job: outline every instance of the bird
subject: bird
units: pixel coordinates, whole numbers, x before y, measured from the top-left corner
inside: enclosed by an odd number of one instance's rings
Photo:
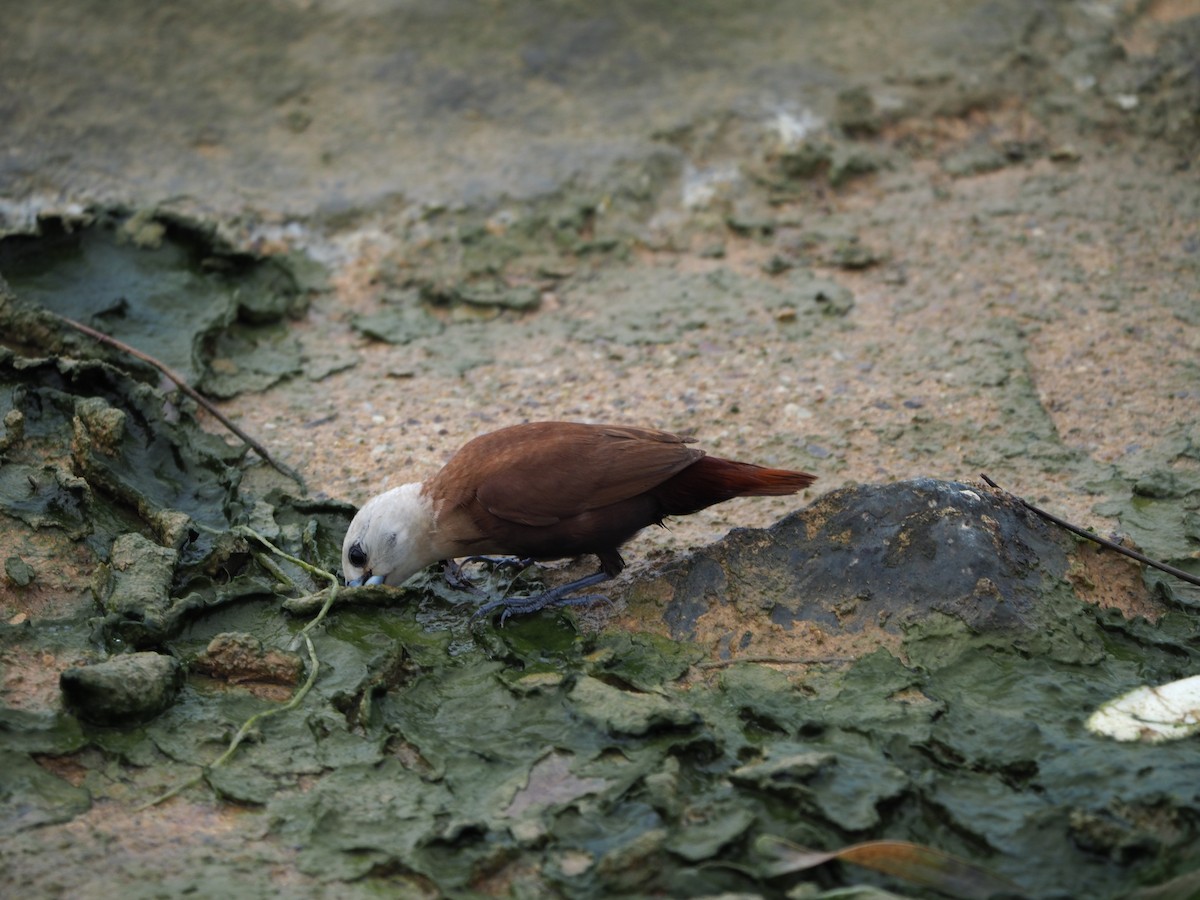
[[[527,563],[595,554],[601,567],[596,573],[530,597],[505,597],[480,606],[475,618],[502,608],[502,619],[550,607],[589,603],[603,596],[579,593],[616,576],[626,567],[619,548],[641,529],[738,497],[791,495],[814,483],[815,475],[714,457],[694,445],[696,438],[645,427],[557,421],[516,424],[477,436],[463,445],[437,473],[424,481],[404,484],[368,499],[353,518],[343,541],[342,570],[348,586],[381,585],[398,586],[437,561],[453,568],[455,559],[506,555]]]

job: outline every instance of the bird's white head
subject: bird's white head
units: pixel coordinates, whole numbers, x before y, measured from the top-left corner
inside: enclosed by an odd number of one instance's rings
[[[406,484],[376,496],[367,501],[353,519],[343,542],[342,559],[343,573],[348,586],[387,584],[397,586],[439,558],[433,547],[434,514],[431,504],[421,492],[421,483]]]

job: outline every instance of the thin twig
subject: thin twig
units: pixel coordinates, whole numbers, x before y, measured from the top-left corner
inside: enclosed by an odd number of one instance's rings
[[[278,565],[273,562],[268,554],[260,552],[254,553],[254,557],[257,562],[271,574],[284,589],[291,590],[296,589],[296,585]]]
[[[312,575],[326,579],[330,582],[329,595],[316,616],[299,633],[307,639],[308,632],[323,620],[334,602],[339,589],[339,581],[336,575],[311,564],[304,560],[286,553],[260,534],[247,526],[237,526],[234,531],[249,538],[256,540],[265,546],[273,553],[298,566]]]
[[[305,682],[285,704],[263,710],[245,720],[234,735],[225,751],[211,763],[203,768],[194,776],[176,785],[162,794],[135,808],[135,812],[140,812],[157,805],[179,794],[203,780],[211,770],[222,765],[230,759],[237,748],[253,727],[266,718],[295,708],[305,697],[315,682],[320,667],[318,658],[312,640],[307,634],[302,634],[309,653],[309,675]]]
[[[299,566],[309,573],[329,580],[331,584],[328,598],[316,616],[298,634],[297,641],[302,639],[306,645],[309,658],[309,673],[305,682],[285,704],[258,712],[250,717],[238,728],[225,751],[211,763],[204,767],[195,775],[136,808],[139,812],[164,802],[203,780],[212,769],[219,767],[228,761],[253,727],[266,718],[293,709],[300,704],[315,683],[320,667],[319,660],[309,633],[325,616],[331,606],[338,591],[338,581],[337,576],[281,550],[264,537],[249,527],[243,526],[234,529],[241,535],[256,540],[281,557]]]
[[[265,447],[242,430],[222,413],[209,401],[187,383],[181,375],[153,357],[128,345],[113,337],[70,318],[51,311],[47,311],[53,317],[86,335],[102,343],[109,345],[154,367],[178,386],[180,390],[203,407],[223,425],[255,451],[262,459],[278,471],[302,485],[304,484],[302,477],[290,467],[274,459]]]
[[[1153,559],[1141,553],[1099,536],[1035,506],[1022,498],[1001,488],[986,474],[981,473],[982,480],[991,487],[1012,497],[1028,509],[1043,518],[1079,536],[1152,567],[1160,570],[1191,584],[1200,586],[1200,577],[1168,564]]]

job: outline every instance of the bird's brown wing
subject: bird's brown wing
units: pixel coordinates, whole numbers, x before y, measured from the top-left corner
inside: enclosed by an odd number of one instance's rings
[[[457,503],[467,504],[475,500],[494,516],[523,525],[544,527],[586,511],[611,505],[648,491],[703,457],[704,451],[688,446],[689,438],[650,429],[571,423],[547,422],[516,426],[485,435],[466,444],[436,477],[449,493],[458,492]],[[463,496],[463,485],[473,485],[474,498]]]

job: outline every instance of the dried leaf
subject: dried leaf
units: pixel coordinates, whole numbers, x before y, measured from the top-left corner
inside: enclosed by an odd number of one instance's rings
[[[765,835],[756,840],[756,850],[773,859],[765,873],[769,878],[806,870],[836,860],[852,863],[965,900],[981,900],[998,895],[1021,896],[1025,893],[1013,883],[979,866],[935,849],[910,842],[889,840],[867,842],[848,846],[834,851],[819,851],[808,849],[772,835]]]

